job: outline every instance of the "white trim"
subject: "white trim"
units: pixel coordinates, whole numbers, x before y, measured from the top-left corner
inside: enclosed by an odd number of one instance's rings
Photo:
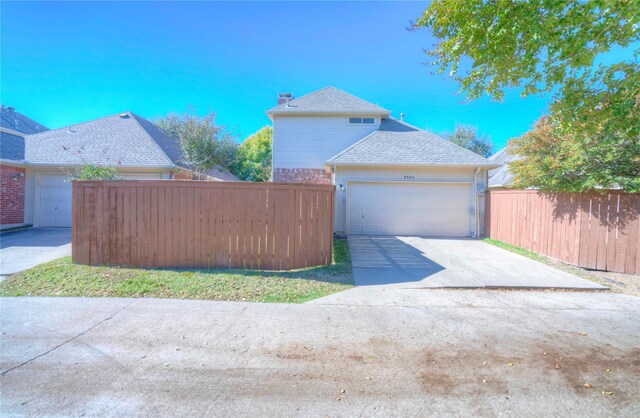
[[[25,160],[20,160],[0,159],[0,165],[4,165],[16,167],[25,168],[27,164]]]
[[[3,127],[0,127],[0,132],[4,132],[12,135],[21,137],[23,138],[28,135],[24,133],[7,128]]]
[[[480,167],[489,169],[499,167],[498,165],[492,164],[464,163],[453,163],[449,164],[437,163],[400,163],[396,162],[384,163],[361,163],[347,162],[349,163],[334,162],[331,160],[343,154],[356,145],[364,140],[369,136],[380,131],[375,131],[366,137],[349,147],[327,161],[325,165],[341,167],[388,167],[392,166],[409,167],[463,167],[465,168]]]

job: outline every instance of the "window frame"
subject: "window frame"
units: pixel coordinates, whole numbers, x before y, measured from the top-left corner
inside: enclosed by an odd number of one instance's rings
[[[363,116],[359,117],[355,116],[350,116],[348,117],[347,118],[347,123],[348,125],[357,126],[368,126],[375,125],[376,123],[376,119],[375,117]],[[358,122],[354,122],[351,120],[359,120]],[[368,120],[372,121],[369,123],[364,120]]]

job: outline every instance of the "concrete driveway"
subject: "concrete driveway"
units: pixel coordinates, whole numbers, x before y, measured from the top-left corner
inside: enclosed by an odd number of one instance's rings
[[[463,290],[394,290],[414,295],[410,306],[345,306],[317,304],[289,305],[146,299],[57,298],[2,298],[0,308],[2,335],[0,414],[4,416],[292,416],[308,417],[371,416],[529,416],[640,417],[640,298],[608,293]]]
[[[523,288],[542,289],[546,288],[592,290],[605,290],[605,287],[530,259],[477,240],[435,238],[350,236],[349,241],[352,258],[353,275],[357,286],[381,285],[420,288]]]
[[[16,231],[4,232],[0,234],[0,276],[6,276],[58,258],[71,255],[71,228],[31,228]]]

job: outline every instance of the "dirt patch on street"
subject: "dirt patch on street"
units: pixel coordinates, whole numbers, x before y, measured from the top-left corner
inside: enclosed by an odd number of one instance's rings
[[[622,382],[616,372],[624,370],[626,374],[633,370],[640,377],[640,348],[621,350],[610,345],[600,346],[570,342],[579,337],[564,338],[560,344],[554,343],[548,341],[543,343],[531,342],[512,354],[501,352],[490,344],[485,344],[481,347],[466,346],[462,347],[449,343],[431,344],[422,348],[418,346],[403,346],[396,341],[384,338],[372,338],[365,343],[354,346],[349,344],[326,346],[316,345],[284,344],[266,353],[305,369],[300,378],[313,380],[330,378],[334,381],[361,381],[381,375],[388,376],[400,369],[415,377],[415,381],[403,381],[404,385],[426,394],[439,396],[486,395],[509,397],[514,391],[521,394],[538,391],[543,387],[531,387],[532,375],[546,375],[544,385],[569,387],[579,396],[614,397],[615,404],[622,407],[633,401],[640,387],[638,382]]]

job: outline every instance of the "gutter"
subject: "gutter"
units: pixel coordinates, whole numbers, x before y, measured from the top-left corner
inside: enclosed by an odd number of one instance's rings
[[[135,165],[131,166],[127,165],[113,165],[120,169],[165,169],[169,170],[173,169],[182,168],[175,165],[146,165],[148,166]],[[81,167],[85,164],[74,163],[76,164],[45,163],[35,163],[24,161],[24,166],[29,167]],[[107,164],[95,163],[95,165],[111,165]]]
[[[337,166],[351,166],[364,167],[368,166],[373,167],[386,166],[419,167],[439,167],[466,168],[481,167],[489,169],[499,167],[499,165],[493,164],[478,164],[474,163],[464,164],[444,164],[422,163],[395,163],[391,162],[377,163],[364,163],[352,162],[346,163],[336,162],[329,160],[324,164],[336,167]]]

